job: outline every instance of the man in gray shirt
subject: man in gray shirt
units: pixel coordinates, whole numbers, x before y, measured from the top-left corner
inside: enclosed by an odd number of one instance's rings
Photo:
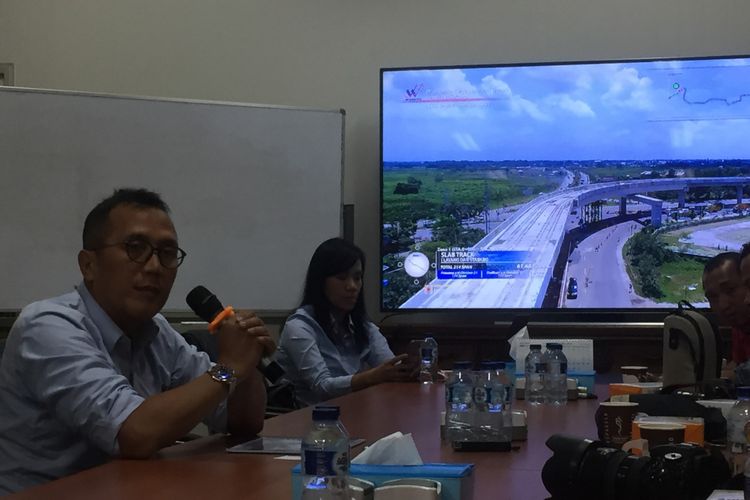
[[[26,306],[9,333],[0,368],[0,494],[16,491],[100,464],[112,457],[145,458],[189,432],[202,419],[213,429],[252,436],[262,429],[266,394],[262,376],[256,368],[262,356],[272,353],[276,346],[261,320],[252,312],[239,312],[225,319],[218,327],[219,364],[212,364],[205,353],[198,353],[158,314],[166,301],[185,253],[177,245],[177,235],[168,213],[168,207],[156,193],[140,189],[120,189],[96,206],[86,218],[78,261],[84,281],[73,292]]]

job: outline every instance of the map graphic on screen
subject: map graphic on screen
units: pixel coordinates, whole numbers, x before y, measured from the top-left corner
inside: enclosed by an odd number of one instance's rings
[[[750,57],[707,58],[435,68],[381,69],[381,195],[382,241],[381,300],[383,309],[598,309],[667,308],[682,300],[705,304],[700,276],[706,260],[723,251],[739,251],[750,235]]]

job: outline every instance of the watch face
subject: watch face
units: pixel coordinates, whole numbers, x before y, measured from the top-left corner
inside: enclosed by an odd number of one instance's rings
[[[404,263],[404,271],[410,276],[417,278],[424,276],[428,271],[430,267],[429,258],[424,253],[418,252],[413,252],[406,256]]]
[[[215,365],[211,370],[212,376],[216,379],[222,382],[231,383],[235,376],[232,370],[225,366],[221,365]]]
[[[216,371],[218,377],[223,381],[229,381],[231,377],[230,373],[225,369],[221,368],[220,369]]]

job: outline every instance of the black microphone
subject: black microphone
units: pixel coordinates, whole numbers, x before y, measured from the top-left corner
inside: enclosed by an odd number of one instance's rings
[[[224,310],[224,307],[215,295],[203,286],[196,286],[187,294],[186,301],[189,307],[203,320],[211,323],[216,316]],[[273,383],[277,382],[284,374],[283,368],[277,362],[262,357],[258,367],[267,379]]]

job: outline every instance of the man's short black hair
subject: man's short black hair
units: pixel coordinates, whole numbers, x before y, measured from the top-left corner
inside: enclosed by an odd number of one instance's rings
[[[740,253],[732,251],[733,252],[724,252],[716,255],[709,260],[704,267],[703,274],[707,274],[720,267],[726,262],[733,262],[737,266],[738,271],[741,259]],[[743,248],[743,256],[744,254],[744,246]]]
[[[142,188],[121,188],[115,190],[112,195],[98,203],[90,212],[85,219],[82,238],[84,249],[91,250],[102,244],[105,236],[109,214],[116,207],[123,204],[135,205],[141,207],[158,209],[168,214],[170,211],[168,206],[161,198],[159,194]]]

